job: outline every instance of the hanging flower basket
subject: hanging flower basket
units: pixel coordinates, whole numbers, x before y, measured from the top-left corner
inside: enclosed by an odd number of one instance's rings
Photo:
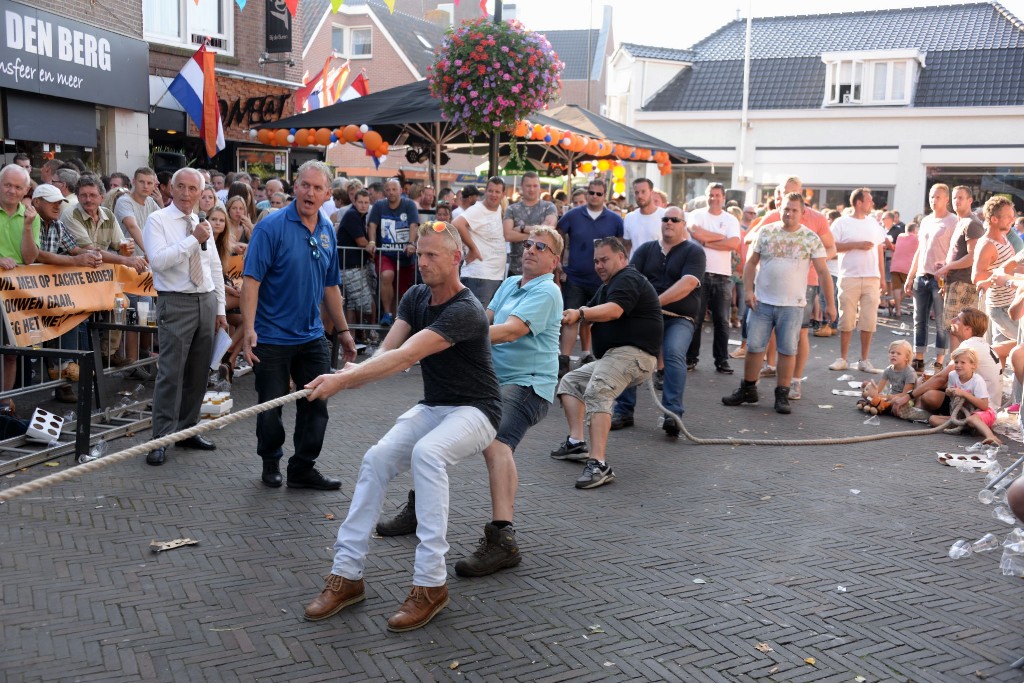
[[[559,95],[561,86],[560,75],[564,66],[544,35],[530,31],[517,21],[508,21],[496,24],[484,17],[461,24],[460,28],[450,30],[439,47],[434,64],[427,72],[431,93],[438,99],[445,118],[471,133],[488,134],[497,130],[512,131],[518,121],[542,109]]]

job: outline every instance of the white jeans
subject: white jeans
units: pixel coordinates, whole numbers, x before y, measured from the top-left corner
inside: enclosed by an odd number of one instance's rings
[[[332,573],[353,580],[362,579],[370,535],[378,520],[389,482],[400,473],[411,469],[416,498],[417,534],[419,541],[416,551],[413,585],[435,587],[446,583],[445,555],[449,548],[446,538],[449,498],[447,467],[482,451],[495,438],[496,430],[481,410],[467,406],[427,406],[418,404],[401,416],[384,437],[365,454],[348,513],[338,532]]]

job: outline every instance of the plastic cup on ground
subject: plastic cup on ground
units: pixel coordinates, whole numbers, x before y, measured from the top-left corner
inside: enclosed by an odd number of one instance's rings
[[[999,539],[992,533],[987,533],[971,545],[972,551],[975,553],[987,552],[995,549],[1001,546]]]

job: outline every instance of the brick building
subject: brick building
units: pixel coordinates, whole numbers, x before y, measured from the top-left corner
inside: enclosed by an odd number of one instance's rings
[[[143,36],[149,43],[149,86],[152,111],[149,122],[149,134],[155,151],[182,155],[156,158],[156,165],[180,165],[181,161],[202,166],[214,166],[223,170],[247,169],[264,176],[289,172],[307,159],[322,157],[320,150],[274,148],[259,144],[250,134],[251,127],[293,114],[293,93],[302,83],[301,55],[303,42],[297,18],[289,16],[283,0],[252,0],[241,10],[234,0],[204,0],[200,3],[159,0],[142,0]],[[187,119],[179,104],[166,91],[168,85],[201,44],[205,36],[210,38],[210,49],[216,53],[216,78],[227,148],[209,162],[195,125]],[[284,45],[274,43],[283,35],[291,35]]]

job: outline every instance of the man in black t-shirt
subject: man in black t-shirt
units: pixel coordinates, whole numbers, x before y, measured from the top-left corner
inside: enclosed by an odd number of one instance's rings
[[[488,320],[480,303],[458,280],[462,244],[451,224],[436,222],[418,227],[417,257],[424,284],[414,286],[401,300],[397,318],[376,355],[360,365],[348,364],[336,374],[322,375],[306,386],[313,390],[308,400],[327,398],[341,390],[352,389],[421,364],[425,398],[401,416],[395,426],[365,454],[347,515],[338,532],[333,567],[323,592],[304,610],[307,620],[321,620],[364,598],[363,572],[369,538],[380,513],[389,481],[399,474],[410,469],[417,498],[418,539],[412,590],[398,612],[388,620],[388,630],[405,631],[422,627],[448,604],[445,557],[449,496],[447,467],[484,450],[492,442],[501,418],[500,390],[491,359]]]
[[[681,416],[684,411],[683,401],[687,375],[686,354],[696,327],[696,321],[700,308],[700,286],[705,270],[706,258],[704,250],[688,237],[683,209],[670,205],[661,218],[661,239],[647,242],[634,248],[631,264],[651,283],[658,294],[664,325],[663,347],[664,365],[663,405],[674,414]],[[623,392],[616,401],[611,424],[613,429],[632,425],[636,398],[636,387],[631,387]],[[661,425],[669,436],[678,436],[680,430],[675,420],[667,417]]]
[[[639,385],[655,370],[663,336],[662,308],[657,293],[649,281],[627,262],[627,250],[619,237],[607,237],[594,242],[594,268],[603,283],[587,306],[563,311],[562,324],[574,326],[583,321],[591,323],[593,350],[597,359],[565,375],[556,389],[564,409],[570,432],[565,442],[550,454],[555,459],[586,462],[583,473],[576,481],[575,488],[590,489],[610,482],[616,477],[606,461],[606,448],[615,398],[625,389]],[[584,438],[584,418],[590,418],[590,448]]]
[[[367,231],[367,215],[370,209],[369,192],[363,188],[354,193],[351,207],[342,214],[337,231],[337,240],[342,279],[342,289],[345,300],[345,312],[350,324],[361,322],[357,317],[372,315],[375,284],[372,269],[367,267],[367,255],[371,252]]]

